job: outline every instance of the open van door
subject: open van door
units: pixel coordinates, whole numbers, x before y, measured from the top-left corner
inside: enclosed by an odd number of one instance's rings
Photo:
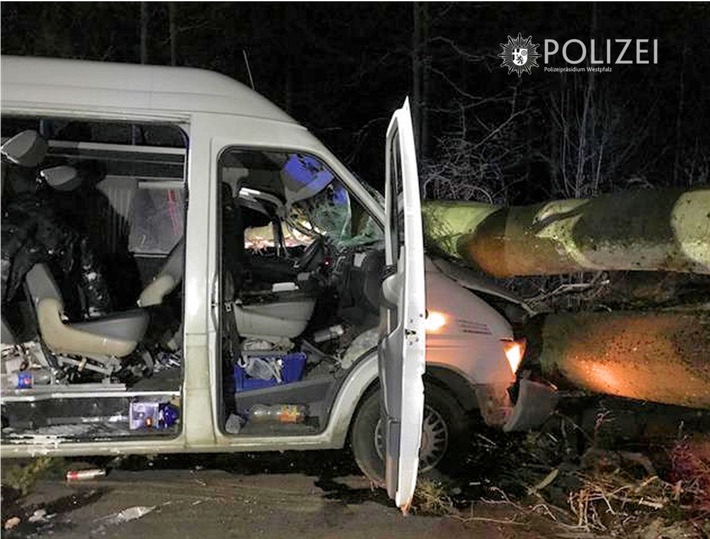
[[[385,476],[388,493],[405,515],[409,510],[416,485],[421,437],[424,402],[423,374],[425,369],[425,282],[423,240],[418,177],[412,124],[408,99],[401,108],[395,112],[387,129],[385,203],[386,207],[385,240],[387,274],[382,284],[383,291],[382,298],[379,355],[379,371],[383,400],[382,417],[385,442]]]

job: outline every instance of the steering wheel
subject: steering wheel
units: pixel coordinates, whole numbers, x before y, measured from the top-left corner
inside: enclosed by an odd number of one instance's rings
[[[299,271],[308,271],[312,269],[311,266],[318,256],[320,254],[324,251],[324,241],[321,237],[317,238],[309,245],[306,248],[294,265],[294,268]]]

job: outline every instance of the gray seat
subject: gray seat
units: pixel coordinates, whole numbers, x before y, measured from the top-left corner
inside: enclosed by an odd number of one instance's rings
[[[83,356],[99,361],[109,358],[122,358],[132,353],[146,332],[149,318],[147,313],[140,309],[117,313],[85,322],[75,323],[65,322],[63,318],[64,306],[59,288],[46,264],[36,264],[26,275],[26,284],[35,309],[40,334],[44,343],[53,353]]]
[[[16,340],[14,335],[9,325],[6,321],[4,317],[1,318],[0,335],[0,343],[4,346],[10,346],[16,344]]]
[[[169,254],[167,259],[160,271],[155,277],[152,282],[147,285],[142,292],[138,300],[139,307],[147,307],[161,304],[166,296],[172,292],[182,280],[184,269],[184,239],[181,239],[175,246]]]
[[[157,273],[152,282],[147,285],[141,293],[137,303],[141,308],[161,305],[166,297],[179,285],[182,280],[184,271],[184,260],[185,246],[183,238],[173,247],[160,271]],[[179,327],[171,337],[166,338],[162,344],[166,347],[172,350],[179,350],[182,346],[182,340],[183,326],[181,323]]]
[[[290,292],[274,292],[266,294],[268,299],[249,304],[233,303],[233,310],[237,328],[241,336],[257,338],[281,337],[294,338],[301,334],[306,328],[315,308],[316,299],[308,294],[297,290]],[[295,284],[293,283],[280,283],[284,284]]]
[[[48,145],[44,138],[37,132],[33,130],[26,130],[17,134],[3,143],[0,152],[5,159],[14,164],[24,167],[34,167],[40,164],[44,159],[46,155]]]

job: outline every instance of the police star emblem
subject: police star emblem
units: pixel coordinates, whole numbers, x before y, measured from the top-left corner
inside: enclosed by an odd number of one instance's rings
[[[515,39],[508,35],[508,42],[500,44],[503,50],[498,56],[503,59],[501,67],[508,67],[508,74],[515,72],[520,77],[524,71],[531,75],[531,67],[539,67],[537,60],[541,55],[537,53],[538,44],[532,44],[532,35],[524,40],[520,32]]]

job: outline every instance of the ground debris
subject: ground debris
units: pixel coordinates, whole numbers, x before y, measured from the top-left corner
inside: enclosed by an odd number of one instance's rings
[[[417,482],[412,508],[415,513],[424,515],[435,516],[443,516],[456,514],[456,510],[452,499],[448,494],[446,486],[438,481],[427,479],[422,479]]]
[[[674,503],[672,486],[655,476],[641,480],[635,480],[622,473],[598,474],[590,475],[579,472],[583,487],[569,494],[569,506],[577,520],[577,526],[586,530],[612,530],[622,523],[628,523],[630,519],[640,519],[639,510],[661,510]]]
[[[6,530],[10,530],[14,528],[18,525],[20,524],[21,520],[20,518],[15,516],[10,518],[5,521],[4,525],[4,529]]]
[[[48,515],[46,509],[42,508],[35,510],[33,514],[29,517],[28,522],[33,523],[41,523],[45,522],[54,517],[54,515]]]
[[[472,472],[465,494],[471,504],[502,504],[513,508],[519,513],[509,524],[527,523],[543,518],[556,523],[558,537],[627,537],[635,539],[707,539],[710,535],[710,440],[707,433],[707,414],[694,410],[658,405],[644,406],[634,401],[604,397],[599,399],[580,398],[578,403],[569,401],[538,432],[517,436],[500,437],[493,433],[475,436],[468,464],[475,467]],[[460,498],[454,497],[456,507],[461,508]],[[631,420],[638,428],[627,428]],[[459,516],[465,519],[465,511],[460,511]]]
[[[109,526],[126,523],[140,518],[153,511],[156,506],[135,506],[123,510],[117,513],[103,517],[98,520],[105,526]]]

